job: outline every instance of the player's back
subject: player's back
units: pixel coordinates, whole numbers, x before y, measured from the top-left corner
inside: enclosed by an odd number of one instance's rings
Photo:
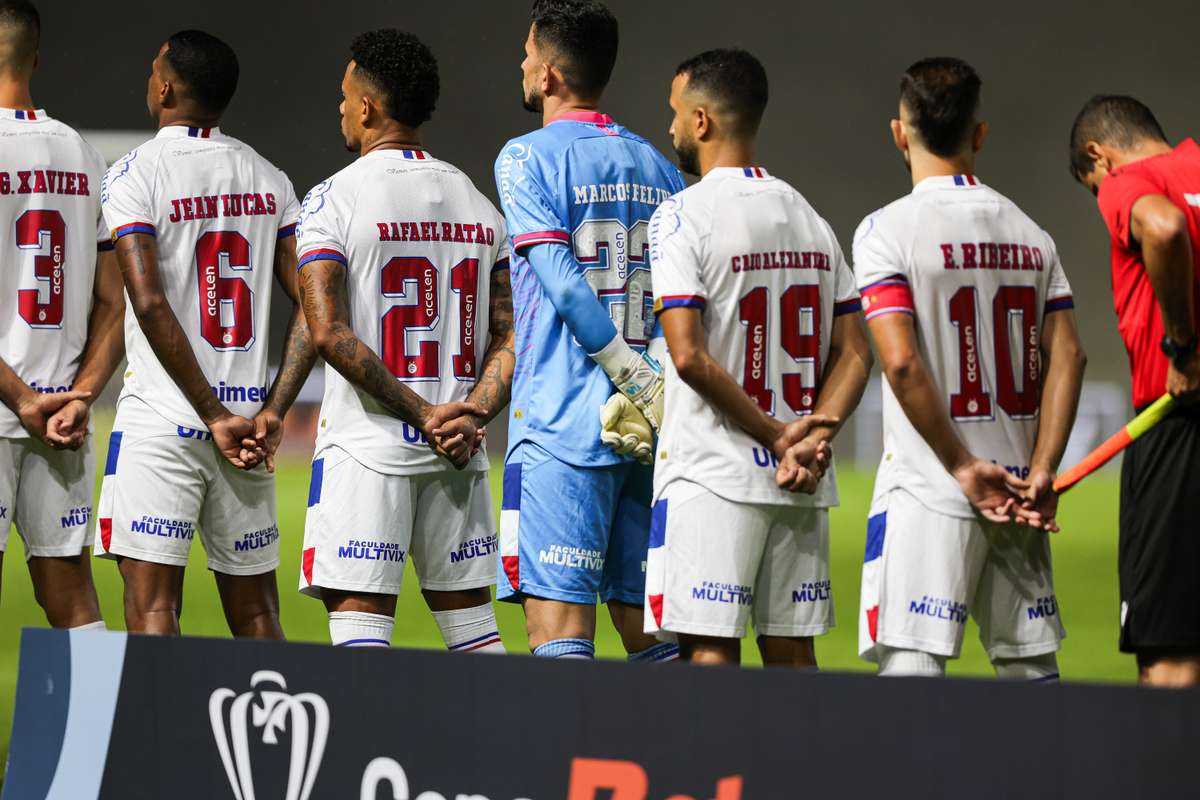
[[[105,162],[72,128],[47,116],[45,111],[0,109],[0,255],[4,268],[0,270],[0,355],[25,382],[42,392],[67,390],[77,371],[87,337],[88,319],[92,303],[97,249],[111,246],[100,218],[99,195]],[[26,435],[17,417],[6,407],[0,405],[0,437],[22,437]]]
[[[356,335],[374,349],[396,379],[432,404],[464,400],[476,382],[488,342],[491,271],[507,267],[507,241],[502,217],[463,172],[423,150],[374,150],[313,189],[304,200],[299,233],[300,264],[324,258],[345,263],[351,324]],[[449,464],[431,451],[418,429],[402,421],[327,365],[318,447],[337,444],[365,464],[392,474],[448,469]],[[481,450],[471,468],[487,469],[486,455]]]
[[[970,452],[1025,478],[1037,431],[1041,384],[1039,340],[1044,312],[1072,307],[1071,293],[1051,237],[1009,200],[969,175],[927,178],[912,193],[868,217],[859,228],[854,245],[855,268],[867,319],[898,310],[913,313],[919,347],[959,434]],[[949,514],[967,517],[974,515],[960,489],[910,423],[885,380],[884,391],[884,457],[876,492],[902,485],[928,505]]]
[[[105,216],[115,238],[138,232],[156,237],[158,269],[164,293],[218,399],[234,413],[249,417],[257,413],[266,397],[269,317],[277,239],[292,235],[299,207],[288,177],[246,144],[213,128],[170,126],[160,129],[156,137],[118,160],[106,174],[102,196]],[[155,356],[132,311],[127,308],[125,330],[129,366],[122,395],[138,396],[171,422],[190,428],[203,428],[203,423]]]
[[[785,423],[812,412],[819,390],[836,314],[858,311],[857,291],[834,232],[797,190],[759,167],[712,169],[702,181],[665,202],[650,223],[656,306],[660,311],[681,307],[702,309],[707,351],[735,379],[764,412]],[[826,507],[837,503],[835,479],[831,471],[814,496],[787,492],[775,486],[775,456],[722,414],[679,377],[673,363],[667,358],[665,422],[660,436],[655,475],[656,498],[675,479],[695,482],[733,501]]]
[[[647,255],[649,218],[661,202],[684,187],[679,171],[647,142],[605,116],[590,112],[563,115],[547,126],[508,143],[496,163],[496,177],[513,247],[512,274],[517,363],[514,379],[509,449],[528,439],[568,462],[583,466],[611,464],[622,460],[600,443],[598,410],[613,392],[611,381],[600,367],[577,345],[524,256],[525,248],[550,241],[568,244],[587,280],[628,344],[639,349],[648,343],[653,326],[653,294]]]

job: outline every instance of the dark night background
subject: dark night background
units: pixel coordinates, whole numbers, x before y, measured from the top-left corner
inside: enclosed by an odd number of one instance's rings
[[[794,184],[834,225],[848,254],[854,229],[863,216],[909,190],[908,177],[892,145],[886,123],[895,113],[898,77],[910,62],[927,55],[957,55],[973,63],[984,78],[984,114],[993,127],[977,170],[982,180],[1012,198],[1054,235],[1074,288],[1083,338],[1091,356],[1088,378],[1127,381],[1126,365],[1111,309],[1107,238],[1091,197],[1067,175],[1066,139],[1076,111],[1093,92],[1129,92],[1151,105],[1173,141],[1200,132],[1197,92],[1200,4],[1175,0],[1142,6],[1125,2],[892,3],[848,1],[836,3],[610,0],[622,27],[621,53],[603,109],[669,152],[667,92],[676,63],[697,52],[716,46],[742,45],[760,57],[770,74],[772,95],[761,135],[759,161]],[[449,0],[423,4],[361,0],[354,2],[164,2],[46,0],[40,3],[44,30],[34,100],[51,114],[81,129],[144,129],[153,133],[143,102],[149,63],[162,41],[175,30],[199,26],[232,43],[243,66],[240,86],[222,128],[249,143],[289,173],[299,195],[349,161],[338,132],[339,85],[353,35],[366,29],[392,26],[409,30],[428,42],[440,61],[443,94],[434,118],[425,128],[425,143],[434,154],[461,167],[494,199],[491,165],[503,142],[539,123],[520,107],[520,66],[529,2]]]

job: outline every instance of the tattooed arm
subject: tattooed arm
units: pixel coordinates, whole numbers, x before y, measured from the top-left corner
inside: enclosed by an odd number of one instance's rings
[[[197,360],[191,345],[165,295],[157,266],[155,237],[137,232],[117,239],[116,253],[130,303],[139,324],[158,360],[212,433],[214,442],[225,458],[238,468],[249,469],[261,462],[263,453],[257,450],[248,451],[243,448],[243,439],[253,436],[254,426],[251,420],[233,414],[218,400]]]
[[[346,282],[346,268],[333,260],[315,260],[306,263],[299,273],[300,291],[308,329],[317,352],[347,380],[373,397],[393,415],[419,429],[430,443],[435,443],[432,424],[435,408],[456,416],[466,413],[483,415],[484,409],[471,403],[453,403],[438,407],[432,405],[395,378],[376,353],[358,338],[351,327]],[[464,467],[471,454],[467,445],[448,452],[439,447],[434,447],[458,468]]]
[[[262,408],[254,418],[256,443],[264,450],[268,471],[274,471],[274,455],[282,438],[284,417],[298,395],[316,359],[316,351],[312,343],[298,291],[297,259],[294,235],[288,235],[277,240],[274,266],[278,283],[293,302],[293,309],[285,339],[281,364]]]

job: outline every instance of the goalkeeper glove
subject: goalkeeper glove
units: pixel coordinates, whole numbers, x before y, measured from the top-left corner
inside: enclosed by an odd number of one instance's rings
[[[655,431],[661,428],[664,405],[663,371],[659,363],[647,354],[640,355],[631,348],[618,333],[603,349],[590,355],[606,372],[618,390],[634,404]]]
[[[620,455],[631,455],[642,464],[653,465],[653,432],[645,417],[627,396],[617,393],[612,395],[600,411],[601,430],[600,437],[602,443]]]

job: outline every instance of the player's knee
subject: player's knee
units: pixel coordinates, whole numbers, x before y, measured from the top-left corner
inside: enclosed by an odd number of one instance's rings
[[[740,664],[741,639],[691,636],[680,635],[680,658],[691,663],[711,665],[724,664]]]
[[[876,644],[879,657],[879,675],[889,677],[942,677],[945,673],[946,657],[921,651],[893,648]]]
[[[812,637],[802,637],[758,636],[758,643],[764,666],[784,666],[799,669],[817,669],[816,653]]]
[[[1039,655],[1008,659],[994,659],[992,663],[997,677],[1004,679],[1029,681],[1034,682],[1057,682],[1059,678],[1059,671],[1055,652]]]

